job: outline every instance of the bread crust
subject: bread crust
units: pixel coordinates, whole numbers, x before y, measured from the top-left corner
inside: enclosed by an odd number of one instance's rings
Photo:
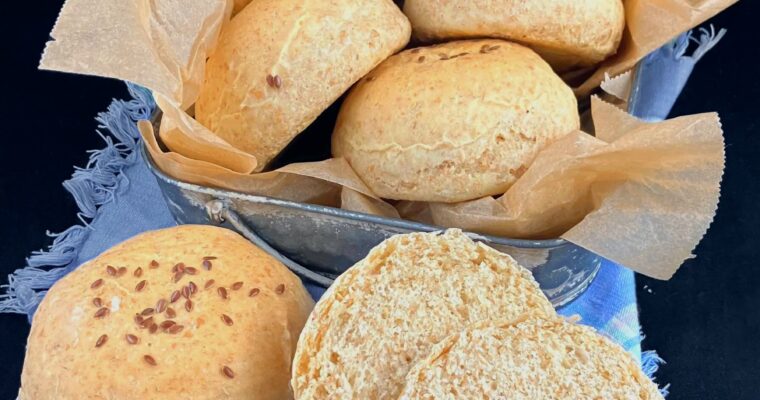
[[[465,0],[444,1],[438,0],[405,0],[404,12],[410,19],[415,37],[424,42],[479,37],[494,37],[516,41],[531,47],[547,59],[557,70],[564,71],[572,68],[595,65],[615,53],[620,43],[625,25],[624,7],[621,0]]]
[[[294,361],[292,384],[297,399],[397,399],[406,373],[416,360],[425,356],[436,342],[472,323],[498,315],[514,317],[521,314],[554,315],[554,310],[528,271],[518,265],[512,258],[482,244],[476,244],[458,230],[449,230],[445,234],[421,233],[394,236],[371,251],[369,255],[338,278],[317,304],[302,333]]]
[[[537,54],[524,46],[497,39],[459,41],[408,50],[388,58],[352,89],[341,108],[333,136],[333,155],[346,159],[366,184],[380,197],[397,200],[456,202],[504,193],[525,171],[539,151],[548,144],[579,128],[577,101],[572,91]]]
[[[289,385],[291,361],[300,331],[314,303],[298,278],[278,262],[234,232],[217,227],[185,225],[141,234],[114,247],[68,274],[51,288],[35,314],[28,342],[19,398],[28,400],[95,399],[239,399],[249,398],[279,400],[293,398]],[[160,327],[153,333],[139,326],[134,317],[150,307],[154,312],[143,316]],[[191,281],[196,285],[196,293],[180,294],[176,302],[171,302],[173,292],[189,286]],[[185,272],[176,283],[172,268],[180,262],[185,264]],[[184,327],[177,332],[165,331],[167,320]],[[166,311],[157,313],[159,299],[165,299]],[[109,310],[101,319],[94,316],[102,308]],[[203,265],[206,256],[217,257],[208,261],[210,270]],[[219,287],[225,287],[227,298],[220,296]],[[225,375],[224,366],[232,371],[234,378]],[[145,355],[152,357],[156,365],[150,365]],[[260,291],[253,297],[249,296],[254,287]],[[115,269],[117,276],[109,273],[109,265]],[[159,263],[157,267],[150,266],[153,259]],[[177,315],[172,319],[169,307]],[[103,335],[108,337],[97,347]],[[134,335],[130,344],[126,335]],[[100,298],[101,307],[94,304]],[[146,283],[137,291],[141,281]]]
[[[205,79],[196,104],[196,117],[199,122],[235,147],[256,156],[258,163],[255,171],[261,171],[284,147],[354,83],[383,60],[406,45],[411,35],[410,23],[391,0],[257,0],[247,6],[223,28],[216,49],[207,62]]]
[[[556,317],[548,318],[525,315],[511,321],[485,321],[474,325],[441,341],[428,355],[414,366],[406,377],[406,384],[399,400],[435,400],[467,398],[481,398],[526,400],[539,399],[594,399],[659,400],[663,399],[656,385],[643,373],[635,360],[619,346],[588,327],[571,323]]]

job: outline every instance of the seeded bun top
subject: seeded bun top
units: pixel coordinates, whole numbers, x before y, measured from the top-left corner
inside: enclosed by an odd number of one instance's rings
[[[397,200],[456,202],[503,194],[527,169],[539,151],[548,144],[579,128],[577,101],[572,91],[536,53],[523,46],[500,39],[458,41],[407,50],[389,58],[354,86],[342,105],[332,139],[332,152],[337,157],[344,157],[367,185],[380,197]]]
[[[566,70],[573,67],[594,65],[615,53],[621,40],[625,25],[624,8],[621,0],[481,0],[459,1],[421,0],[405,0],[404,12],[411,21],[415,38],[425,41],[447,40],[480,37],[493,37],[517,41],[533,48],[558,70]]]
[[[642,372],[637,362],[618,345],[598,334],[591,328],[566,322],[559,318],[524,317],[510,322],[488,322],[476,324],[442,341],[408,373],[401,400],[414,400],[473,399],[477,398],[526,400],[539,399],[598,399],[663,400],[656,385]]]
[[[281,264],[232,231],[208,226],[181,226],[142,234],[112,248],[69,274],[52,287],[36,312],[29,337],[19,400],[71,399],[264,399],[279,400],[293,398],[288,385],[291,362],[298,336],[314,303],[297,277]]]
[[[411,28],[407,19],[391,0],[257,0],[249,4],[226,25],[220,35],[217,47],[207,62],[205,78],[195,108],[197,120],[231,145],[256,157],[259,163],[255,170],[260,171],[291,141],[358,80],[383,60],[406,45],[410,37]]]
[[[490,318],[513,318],[525,313],[536,315],[554,315],[554,310],[528,271],[520,266],[510,257],[486,246],[472,241],[459,230],[450,230],[445,233],[418,233],[394,236],[372,250],[368,256],[345,272],[322,297],[311,316],[300,338],[294,363],[292,384],[297,398],[313,400],[396,399],[403,385],[406,373],[417,360],[425,357],[435,343],[473,323]]]

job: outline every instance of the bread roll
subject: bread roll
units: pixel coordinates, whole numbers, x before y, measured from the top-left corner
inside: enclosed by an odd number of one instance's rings
[[[624,8],[621,0],[455,0],[451,1],[429,0],[405,0],[404,11],[411,21],[415,37],[424,41],[458,38],[493,37],[516,41],[531,47],[543,56],[557,69],[562,71],[578,66],[590,66],[598,63],[616,52],[625,26]]]
[[[181,226],[142,234],[116,246],[70,273],[51,288],[35,314],[28,342],[19,398],[23,400],[70,399],[261,399],[279,400],[293,398],[288,384],[292,358],[300,331],[314,303],[298,278],[277,261],[232,231],[208,226]]]
[[[492,318],[513,318],[524,313],[539,315],[554,315],[554,310],[528,271],[520,266],[510,257],[469,239],[460,230],[449,230],[445,234],[419,233],[392,237],[371,251],[368,256],[344,273],[319,301],[300,338],[294,364],[292,385],[297,399],[396,399],[401,389],[407,372],[417,360],[426,356],[435,343],[475,322]]]
[[[428,356],[417,363],[408,375],[401,400],[484,399],[512,399],[516,400],[553,399],[561,400],[614,399],[646,400],[663,398],[655,384],[646,377],[635,360],[619,346],[585,326],[572,324],[559,319],[530,318],[507,323],[480,323],[446,339],[437,345]]]
[[[336,157],[345,157],[365,183],[379,196],[390,199],[447,202],[456,202],[504,193],[527,168],[539,150],[553,141],[579,128],[577,102],[572,91],[541,58],[528,48],[501,40],[476,40],[455,42],[405,51],[388,59],[357,84],[342,105],[333,137],[333,152]]]
[[[256,156],[259,162],[256,171],[260,171],[299,133],[354,83],[383,60],[405,46],[411,34],[410,23],[391,0],[256,0],[240,12],[224,27],[215,50],[207,62],[205,79],[196,104],[196,117],[199,122],[237,148]]]

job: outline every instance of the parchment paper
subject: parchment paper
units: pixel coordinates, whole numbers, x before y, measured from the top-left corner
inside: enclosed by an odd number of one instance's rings
[[[624,0],[626,27],[621,44],[616,54],[605,61],[595,69],[588,69],[584,71],[575,71],[562,76],[573,84],[577,95],[586,95],[598,87],[604,79],[606,74],[613,77],[632,69],[636,63],[651,52],[659,48],[680,34],[702,23],[739,0]]]
[[[251,174],[258,161],[219,138],[192,118],[192,108],[202,81],[204,62],[231,12],[232,0],[67,0],[42,59],[41,68],[111,77],[135,82],[152,89],[164,116],[158,136],[149,122],[143,121],[138,125],[153,161],[162,171],[182,181],[303,202],[334,206],[383,216],[407,218],[484,233],[523,238],[562,237],[649,276],[666,280],[673,274],[706,232],[716,210],[723,167],[723,139],[717,114],[706,114],[684,117],[654,124],[644,123],[597,99],[591,99],[596,137],[578,131],[549,146],[509,191],[496,199],[491,197],[455,204],[400,202],[388,203],[374,195],[343,159],[292,164],[271,172]],[[632,23],[619,56],[602,66],[610,71],[629,69],[637,58],[734,2],[726,0],[628,0],[625,5]],[[591,78],[580,88],[594,86]]]

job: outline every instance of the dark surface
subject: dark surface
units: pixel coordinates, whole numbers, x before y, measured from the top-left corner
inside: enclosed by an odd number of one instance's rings
[[[670,399],[760,399],[760,344],[755,340],[760,329],[760,271],[757,265],[757,250],[760,244],[760,217],[756,207],[760,202],[760,158],[760,133],[756,119],[760,86],[755,77],[758,56],[756,27],[751,24],[760,10],[758,2],[744,1],[711,21],[717,26],[730,28],[728,35],[699,65],[674,111],[676,115],[715,111],[721,114],[727,145],[727,166],[720,208],[714,224],[696,251],[697,259],[688,261],[670,282],[660,282],[645,278],[638,279],[642,326],[647,335],[643,347],[657,350],[668,362],[658,374],[658,381],[672,383]],[[4,126],[0,157],[0,272],[2,276],[21,266],[29,252],[47,246],[52,240],[45,236],[45,230],[61,231],[78,222],[75,203],[60,184],[72,174],[72,165],[84,165],[87,159],[86,150],[102,147],[102,141],[95,133],[97,112],[105,110],[112,97],[126,98],[124,84],[110,80],[39,71],[35,67],[63,0],[12,2],[4,6],[0,28],[3,87],[0,112]],[[0,399],[15,398],[29,326],[23,316],[0,315]]]

